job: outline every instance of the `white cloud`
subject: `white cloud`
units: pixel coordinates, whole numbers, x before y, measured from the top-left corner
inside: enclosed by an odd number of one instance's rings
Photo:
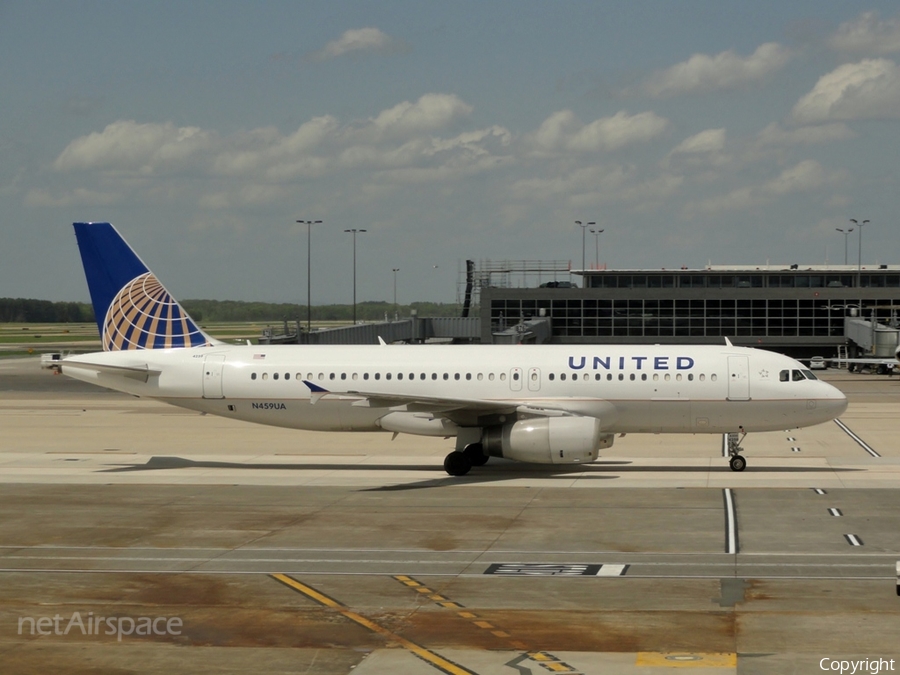
[[[706,168],[713,167],[721,167],[731,162],[731,156],[725,152],[726,140],[726,132],[724,128],[705,130],[685,139],[674,148],[661,162],[662,168],[669,168],[673,166]]]
[[[164,168],[174,169],[186,166],[199,154],[210,147],[214,141],[213,134],[196,127],[176,127],[171,123],[159,123],[139,124],[131,119],[112,123],[101,132],[95,132],[73,141],[54,162],[54,168],[64,171],[82,169],[116,170],[149,173]]]
[[[586,125],[582,124],[571,110],[563,110],[554,113],[543,122],[537,130],[526,137],[526,145],[534,154],[548,154],[562,152],[593,152],[615,150],[630,144],[649,141],[663,133],[669,126],[668,120],[650,111],[631,115],[626,111],[621,111],[610,117],[600,118]]]
[[[762,188],[763,193],[775,195],[782,195],[815,189],[829,182],[829,176],[823,167],[815,160],[804,160],[794,166],[784,170],[778,177],[765,183]]]
[[[793,121],[802,124],[813,124],[826,122],[862,119],[894,119],[900,117],[900,69],[893,61],[886,59],[866,59],[857,63],[845,64],[820,78],[813,89],[796,103],[792,111]]]
[[[642,178],[634,166],[620,165],[583,167],[562,175],[552,175],[546,178],[532,178],[515,181],[510,190],[513,201],[534,201],[538,202],[563,200],[573,206],[583,207],[617,203],[634,205],[662,199],[675,193],[683,181],[681,177],[665,173],[653,178]]]
[[[857,53],[880,54],[888,54],[900,51],[900,18],[894,18],[881,20],[877,11],[870,11],[864,13],[854,20],[842,23],[836,32],[829,40],[829,45],[836,50]]]
[[[329,115],[311,119],[286,136],[271,126],[225,136],[194,127],[177,127],[170,123],[140,123],[122,120],[70,142],[52,165],[58,172],[94,172],[123,191],[149,193],[150,187],[138,181],[152,176],[159,180],[153,188],[170,200],[182,196],[191,177],[200,180],[194,185],[197,203],[210,208],[232,207],[236,204],[262,204],[285,194],[284,187],[302,181],[353,170],[365,170],[369,181],[403,183],[437,181],[490,170],[512,160],[512,134],[500,125],[471,130],[457,129],[473,111],[471,106],[452,94],[425,94],[414,102],[404,101],[365,121],[344,123]],[[34,195],[32,203],[48,198]],[[104,197],[98,191],[97,202]]]
[[[369,52],[370,53],[389,53],[403,50],[405,46],[403,42],[389,36],[376,27],[367,27],[366,28],[346,30],[339,38],[328,43],[321,49],[310,53],[307,58],[314,61],[323,61],[333,59],[348,54]]]
[[[753,54],[748,57],[742,57],[730,50],[712,56],[705,54],[695,54],[685,61],[651,75],[642,86],[643,91],[653,97],[664,98],[692,92],[700,92],[737,87],[761,80],[784,67],[792,57],[791,50],[776,43],[767,43],[759,46]]]
[[[776,177],[756,186],[741,187],[724,194],[689,204],[685,210],[685,216],[689,218],[699,213],[707,215],[715,215],[725,212],[735,211],[768,204],[777,198],[792,194],[813,191],[825,187],[838,184],[846,178],[843,172],[828,172],[816,160],[804,160],[784,170]]]
[[[726,135],[724,127],[717,129],[708,129],[686,139],[672,150],[672,154],[701,154],[719,152],[724,149]]]
[[[781,148],[787,146],[822,144],[855,138],[856,134],[845,123],[834,123],[811,126],[805,126],[792,129],[785,129],[777,123],[771,123],[758,134],[756,141],[759,146]]]
[[[222,146],[216,149],[211,165],[214,173],[237,176],[245,176],[263,172],[278,164],[301,162],[307,169],[307,173],[316,174],[322,168],[320,163],[316,161],[315,151],[335,136],[341,128],[338,120],[330,116],[321,116],[304,123],[294,132],[283,137],[278,130],[270,127],[258,129],[223,140]]]
[[[108,206],[122,201],[122,195],[118,193],[112,193],[81,188],[65,191],[56,192],[48,189],[36,188],[28,191],[25,196],[25,205],[33,207],[49,207],[54,208],[80,206]]]
[[[470,115],[473,108],[454,95],[440,94],[425,94],[414,103],[405,101],[389,109],[383,111],[370,123],[369,127],[380,135],[390,135],[400,137],[407,137],[442,129]]]

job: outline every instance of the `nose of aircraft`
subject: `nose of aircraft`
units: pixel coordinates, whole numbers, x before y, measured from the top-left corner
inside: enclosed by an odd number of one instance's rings
[[[819,398],[817,407],[820,411],[825,412],[829,415],[828,419],[834,419],[843,413],[848,408],[848,401],[844,393],[834,386],[826,382],[818,381],[821,388],[821,397]]]

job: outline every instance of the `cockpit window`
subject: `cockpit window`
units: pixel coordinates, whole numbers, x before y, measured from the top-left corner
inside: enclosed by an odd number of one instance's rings
[[[806,369],[795,370],[782,370],[779,374],[779,381],[784,382],[792,381],[815,380],[819,379],[810,371]]]

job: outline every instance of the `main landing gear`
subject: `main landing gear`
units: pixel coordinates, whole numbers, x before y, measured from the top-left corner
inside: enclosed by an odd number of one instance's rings
[[[741,449],[740,444],[747,435],[742,426],[739,426],[739,433],[729,433],[727,443],[728,447],[729,463],[731,470],[738,472],[743,471],[746,467],[746,459],[740,453]]]
[[[444,464],[444,468],[447,473],[452,476],[461,476],[466,475],[473,466],[483,466],[489,459],[488,455],[484,454],[482,443],[473,443],[468,445],[461,451],[455,451],[450,453],[445,457]]]

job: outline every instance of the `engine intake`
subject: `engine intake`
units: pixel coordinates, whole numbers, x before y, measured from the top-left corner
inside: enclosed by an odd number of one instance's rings
[[[541,417],[498,426],[485,428],[482,437],[482,442],[485,453],[492,456],[532,463],[559,464],[592,462],[597,459],[599,449],[612,447],[615,435],[601,433],[600,421],[592,417]]]

